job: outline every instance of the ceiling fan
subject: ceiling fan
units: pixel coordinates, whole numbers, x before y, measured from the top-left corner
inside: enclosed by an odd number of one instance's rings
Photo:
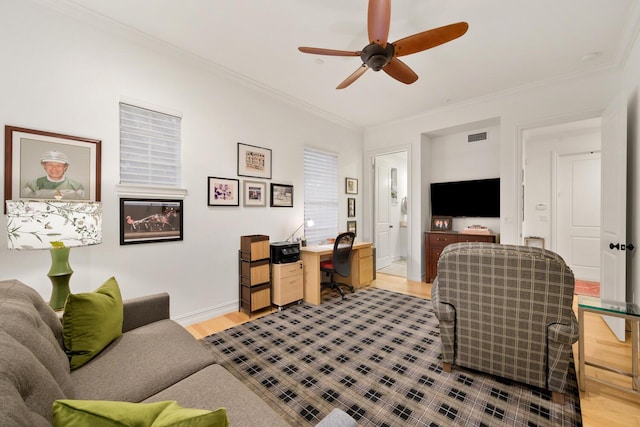
[[[418,33],[401,39],[391,43],[387,42],[390,26],[391,0],[369,0],[367,26],[370,43],[360,51],[348,51],[308,47],[298,47],[299,51],[310,54],[334,56],[360,56],[363,63],[359,68],[335,88],[342,89],[350,85],[370,68],[376,71],[382,70],[391,77],[405,84],[413,84],[418,78],[417,74],[397,57],[415,53],[438,46],[462,36],[468,31],[468,24],[464,22],[459,22]]]

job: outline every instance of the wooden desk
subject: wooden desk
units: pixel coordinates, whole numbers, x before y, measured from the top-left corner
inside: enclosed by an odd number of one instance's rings
[[[321,278],[320,263],[322,259],[329,259],[333,252],[333,244],[321,245],[301,247],[301,257],[304,268],[304,301],[318,306],[321,302]],[[358,288],[365,286],[373,280],[373,244],[370,242],[361,242],[353,244],[351,262],[351,275],[344,281]]]

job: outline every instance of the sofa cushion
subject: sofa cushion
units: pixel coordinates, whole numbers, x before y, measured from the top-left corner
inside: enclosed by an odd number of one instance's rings
[[[212,410],[219,407],[225,407],[230,425],[234,427],[255,426],[284,427],[289,426],[276,412],[240,381],[220,365],[215,364],[199,371],[144,401],[151,402],[170,400],[176,400],[181,405],[187,407],[194,407]]]
[[[65,393],[51,373],[36,357],[30,350],[4,331],[0,331],[0,425],[4,427],[25,426],[50,426],[51,420],[51,407],[53,400],[67,398]]]
[[[117,281],[112,277],[92,293],[69,294],[65,305],[63,319],[63,336],[65,349],[69,357],[71,370],[76,369],[85,364],[99,353],[108,345],[122,334],[123,314],[123,303]]]
[[[60,319],[35,290],[16,280],[0,281],[0,397],[0,425],[5,426],[23,425],[27,424],[35,426],[51,424],[51,405],[54,400],[64,398],[74,398],[74,391],[67,358],[62,347]]]
[[[167,401],[147,404],[113,401],[59,400],[53,404],[53,427],[85,426],[98,427],[144,426],[157,427],[228,427],[228,422],[224,408],[220,408],[214,411],[184,408],[174,401]]]
[[[202,368],[215,362],[212,353],[207,349],[181,326],[172,320],[167,319],[134,329],[125,333],[92,360],[80,368],[71,372],[77,399],[106,400],[117,400],[133,402],[139,402]]]

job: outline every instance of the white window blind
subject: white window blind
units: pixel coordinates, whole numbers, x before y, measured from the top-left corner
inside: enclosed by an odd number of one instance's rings
[[[305,224],[305,234],[308,244],[321,244],[328,238],[335,238],[337,234],[338,211],[337,180],[337,155],[308,148],[304,149],[304,211],[305,221],[313,220],[314,224],[311,228]]]
[[[171,115],[142,108],[124,103],[120,103],[120,183],[125,184],[143,184],[163,186],[179,186],[181,173],[180,145],[181,141],[181,118]]]

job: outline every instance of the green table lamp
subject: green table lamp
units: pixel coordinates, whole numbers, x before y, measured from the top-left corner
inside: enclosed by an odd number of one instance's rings
[[[6,201],[7,212],[8,248],[18,250],[33,250],[46,249],[50,250],[52,263],[48,275],[52,284],[52,293],[49,305],[55,310],[61,310],[64,306],[66,299],[70,292],[69,281],[73,271],[70,266],[69,259],[70,248],[100,244],[102,240],[101,226],[102,220],[102,207],[100,202],[83,202],[48,200],[33,201],[29,200]]]

